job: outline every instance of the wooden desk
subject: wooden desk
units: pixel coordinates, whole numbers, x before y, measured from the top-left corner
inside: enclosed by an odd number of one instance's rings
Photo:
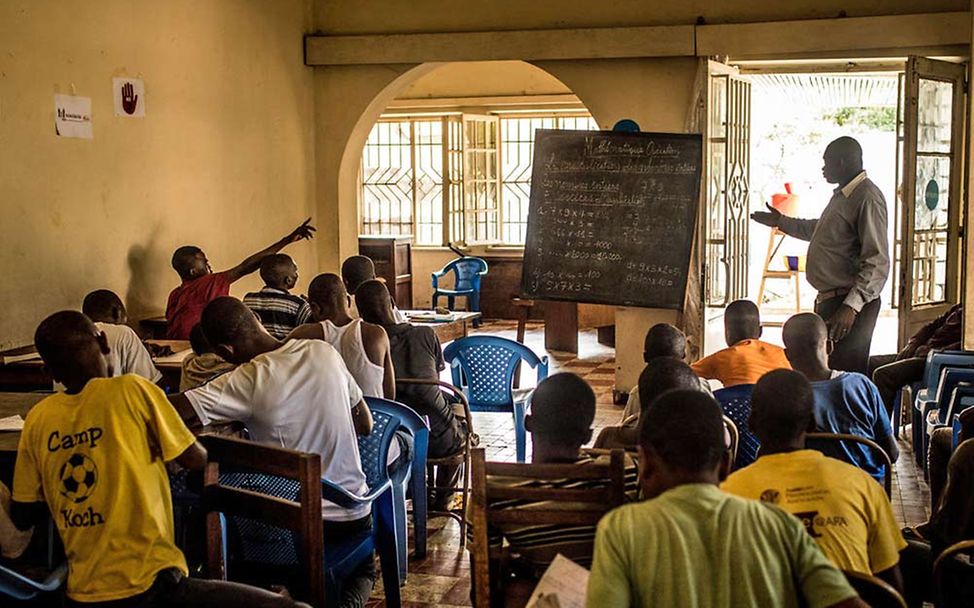
[[[53,379],[40,359],[22,361],[0,365],[0,392],[12,392],[17,393],[38,390],[50,390],[53,385]],[[178,390],[181,372],[181,361],[170,361],[164,360],[155,360],[156,366],[163,375],[163,384],[173,391]],[[190,348],[189,342],[180,340],[147,340],[147,343],[170,347],[175,352],[185,351]],[[0,353],[4,355],[33,353],[37,351],[32,345]]]
[[[148,338],[158,340],[164,340],[167,336],[167,321],[165,316],[159,316],[140,320],[138,324]]]
[[[32,407],[49,395],[42,393],[0,393],[0,418],[16,415],[25,417]],[[16,453],[20,436],[20,431],[0,431],[0,453]]]
[[[410,315],[430,315],[432,311],[407,310],[403,312],[413,325],[422,325],[431,326],[442,344],[462,337],[466,337],[473,321],[481,317],[481,313],[477,312],[455,312],[451,313],[452,319],[448,321],[430,321],[412,320]]]

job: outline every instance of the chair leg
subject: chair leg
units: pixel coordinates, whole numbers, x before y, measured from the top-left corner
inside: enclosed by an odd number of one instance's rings
[[[893,401],[894,405],[892,415],[892,423],[894,438],[899,439],[900,437],[900,422],[902,406],[901,400],[902,396],[902,390],[898,390]]]
[[[524,463],[526,455],[526,432],[524,424],[525,412],[525,403],[514,403],[514,418],[516,449],[516,458],[518,463]]]
[[[393,492],[386,492],[377,499],[377,503],[379,514],[376,522],[377,530],[375,537],[376,548],[380,559],[380,565],[386,599],[386,606],[401,606],[401,599],[397,543],[396,539],[397,535]]]
[[[405,584],[408,572],[408,533],[406,517],[405,490],[405,482],[401,483],[394,483],[392,487],[393,495],[393,510],[395,518],[396,532],[396,543],[397,547],[399,579],[400,585]]]
[[[468,295],[468,307],[470,312],[480,312],[480,292],[475,292]],[[481,319],[478,318],[473,320],[473,327],[476,328],[481,325]]]
[[[447,296],[447,307],[450,311],[454,311],[455,309],[455,297],[453,296]]]
[[[414,463],[414,467],[411,477],[414,533],[414,553],[416,558],[421,559],[426,557],[427,551],[427,504],[426,471],[425,463]]]
[[[462,467],[461,478],[462,489],[461,496],[461,505],[460,532],[460,542],[461,548],[465,546],[466,540],[467,521],[469,489],[470,455],[469,450],[465,455]]]

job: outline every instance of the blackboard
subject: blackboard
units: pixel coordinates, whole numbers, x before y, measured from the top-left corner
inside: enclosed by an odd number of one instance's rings
[[[636,133],[556,130],[536,130],[522,285],[524,295],[532,298],[657,308],[681,309],[684,301],[699,193],[703,142],[699,134]]]

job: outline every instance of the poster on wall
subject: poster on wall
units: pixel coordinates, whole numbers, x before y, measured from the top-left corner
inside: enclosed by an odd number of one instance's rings
[[[135,117],[145,117],[145,103],[144,82],[142,79],[130,78],[112,78],[114,106],[114,112],[115,116]]]
[[[54,94],[55,112],[55,128],[57,136],[75,138],[92,139],[93,135],[91,112],[91,98],[70,95]]]

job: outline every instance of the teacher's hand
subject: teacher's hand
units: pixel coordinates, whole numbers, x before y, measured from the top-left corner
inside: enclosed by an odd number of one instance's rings
[[[777,227],[782,216],[781,213],[770,205],[766,203],[767,212],[757,211],[759,212],[754,212],[750,215],[751,219],[761,224],[771,227]]]
[[[854,323],[857,314],[856,311],[847,305],[843,304],[832,316],[828,321],[829,331],[829,338],[836,342],[840,341],[846,337],[850,331]]]

